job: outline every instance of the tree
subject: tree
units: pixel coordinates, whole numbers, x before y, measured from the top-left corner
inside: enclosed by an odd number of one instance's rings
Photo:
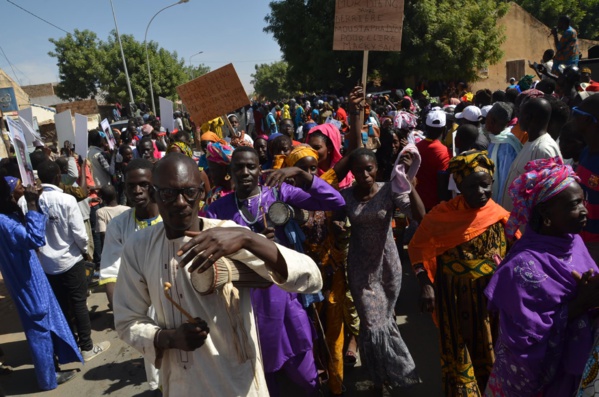
[[[553,0],[516,0],[514,1],[542,22],[548,26],[552,27],[556,25],[560,15],[568,15],[571,19],[572,25],[577,29],[579,37],[588,39],[599,40],[599,0],[583,0],[575,1]]]
[[[188,75],[190,80],[192,80],[205,74],[209,73],[212,69],[208,66],[203,64],[201,64],[197,66],[189,65],[185,66],[184,68],[186,75]]]
[[[269,64],[265,64],[255,65],[255,73],[251,75],[253,80],[251,82],[254,86],[255,93],[260,97],[272,100],[277,100],[291,97],[287,85],[286,81],[287,77],[288,66],[286,62],[280,61]]]
[[[388,85],[400,86],[405,78],[444,80],[463,80],[470,81],[475,80],[479,69],[499,60],[502,55],[500,46],[505,36],[495,22],[507,12],[507,5],[497,0],[406,0],[401,53],[370,52],[369,70],[377,72]],[[264,30],[272,34],[281,47],[284,60],[289,63],[287,79],[292,88],[307,90],[348,90],[360,80],[362,52],[332,51],[335,0],[284,0],[270,2],[271,13],[264,18],[267,24]]]
[[[152,76],[152,86],[156,104],[159,96],[173,100],[177,99],[176,87],[188,81],[189,78],[184,69],[184,61],[178,58],[176,51],[172,53],[162,48],[159,48],[157,43],[149,40],[148,45],[149,62]],[[121,40],[126,59],[132,88],[136,101],[151,103],[145,47],[143,42],[136,41],[132,35],[121,35]],[[105,72],[101,81],[102,89],[106,92],[108,101],[122,100],[128,101],[126,81],[119,47],[115,32],[113,32],[107,42],[101,44],[101,48],[106,55],[105,62]]]
[[[100,78],[103,72],[104,57],[100,48],[100,42],[95,33],[88,30],[79,31],[75,30],[73,34],[69,33],[65,37],[58,39],[52,39],[48,40],[55,45],[55,50],[49,53],[50,56],[57,58],[57,64],[59,71],[60,82],[55,88],[55,92],[61,99],[68,100],[77,100],[87,98],[97,94],[100,88]]]
[[[109,101],[130,102],[120,49],[115,32],[111,32],[106,42],[99,40],[94,32],[86,31],[76,32],[59,39],[50,39],[56,49],[48,54],[57,58],[61,82],[56,89],[57,95],[66,100],[84,99],[101,93]],[[156,42],[150,41],[148,45],[149,60],[152,76],[152,85],[156,103],[159,96],[174,100],[178,99],[176,91],[177,86],[190,80],[189,70],[185,68],[183,59],[179,59],[177,53],[160,48]],[[120,35],[135,101],[140,102],[151,103],[146,55],[144,43],[138,41],[131,35]],[[210,69],[201,66],[192,70],[198,75]]]

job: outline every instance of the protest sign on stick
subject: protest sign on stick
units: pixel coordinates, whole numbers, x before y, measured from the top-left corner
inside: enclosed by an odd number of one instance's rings
[[[75,152],[83,158],[85,159],[87,157],[88,145],[88,141],[87,116],[75,113]]]
[[[65,141],[69,141],[72,145],[75,141],[75,133],[70,109],[68,109],[63,112],[59,113],[54,116],[55,121],[55,125],[58,139],[59,147],[60,148],[64,147]]]
[[[103,119],[100,124],[105,136],[109,146],[110,151],[111,150],[115,149],[116,145],[116,141],[112,132],[109,121],[107,119]]]
[[[401,51],[401,46],[404,11],[404,0],[336,0],[333,48],[334,50],[357,51]]]
[[[35,146],[35,147],[40,146],[44,146],[44,144],[40,134],[36,131],[34,126],[25,118],[19,115],[19,121],[21,125],[27,145],[28,147]]]
[[[173,102],[163,97],[159,97],[159,104],[160,118],[161,126],[171,132],[175,129],[175,120],[173,116],[174,113],[173,108]]]
[[[33,171],[31,164],[26,142],[20,122],[13,120],[9,117],[6,120],[8,125],[10,137],[14,146],[17,161],[21,177],[22,184],[25,186],[33,186],[35,181]]]
[[[249,99],[237,74],[232,64],[229,64],[199,77],[187,83],[177,87],[177,91],[196,125],[200,125],[224,114],[245,106],[249,104]]]

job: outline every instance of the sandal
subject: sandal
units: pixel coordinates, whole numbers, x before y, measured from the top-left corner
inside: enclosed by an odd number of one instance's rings
[[[355,352],[350,350],[347,350],[347,351],[344,358],[344,363],[346,366],[350,366],[352,367],[356,365],[357,361],[357,356]]]

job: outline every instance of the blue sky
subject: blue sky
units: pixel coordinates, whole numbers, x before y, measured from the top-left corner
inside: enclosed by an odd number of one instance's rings
[[[280,48],[271,35],[262,31],[265,25],[264,18],[269,12],[269,0],[189,0],[188,3],[177,5],[162,12],[153,21],[148,32],[148,40],[153,40],[170,51],[175,51],[188,63],[191,55],[203,50],[203,54],[192,56],[191,63],[195,64],[204,63],[213,70],[228,63],[233,63],[248,94],[253,90],[250,83],[255,64],[275,62],[281,58]],[[58,71],[55,59],[46,54],[54,49],[48,38],[62,38],[65,33],[35,18],[5,0],[0,0],[0,45],[15,68],[16,76],[22,85],[58,82]],[[90,29],[104,41],[114,26],[109,0],[11,0],[16,3],[67,31]],[[120,34],[133,34],[137,40],[143,41],[146,27],[153,15],[162,8],[176,2],[176,0],[113,0]],[[11,76],[15,77],[4,55],[0,52],[0,67]]]

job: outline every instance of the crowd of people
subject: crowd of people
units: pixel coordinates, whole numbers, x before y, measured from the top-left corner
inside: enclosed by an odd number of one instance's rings
[[[168,396],[187,395],[191,389],[212,396],[282,396],[281,380],[296,386],[305,396],[344,395],[344,370],[359,358],[368,371],[374,394],[423,383],[411,353],[416,348],[403,340],[394,314],[404,275],[412,273],[419,281],[421,311],[430,313],[438,329],[442,384],[445,397],[599,396],[599,328],[596,323],[599,294],[599,96],[587,89],[595,84],[569,58],[549,66],[551,52],[546,52],[542,67],[534,66],[542,79],[528,87],[512,82],[506,90],[470,92],[466,83],[449,87],[440,98],[432,98],[424,91],[400,90],[390,95],[368,95],[358,86],[345,97],[322,95],[252,105],[197,126],[187,113],[176,112],[174,131],[163,129],[158,118],[141,105],[124,129],[112,131],[117,145],[110,150],[105,132],[90,130],[88,158],[77,157],[68,141],[59,152],[42,146],[29,154],[37,178],[35,186],[23,186],[15,157],[0,161],[0,270],[19,314],[29,344],[40,390],[50,390],[74,377],[77,371],[60,371],[59,364],[90,361],[110,348],[109,341],[93,342],[87,300],[89,283],[96,281],[104,289],[119,337],[143,354],[148,384]],[[207,278],[212,283],[208,291],[199,287]],[[567,31],[566,20],[560,20],[560,29]]]

